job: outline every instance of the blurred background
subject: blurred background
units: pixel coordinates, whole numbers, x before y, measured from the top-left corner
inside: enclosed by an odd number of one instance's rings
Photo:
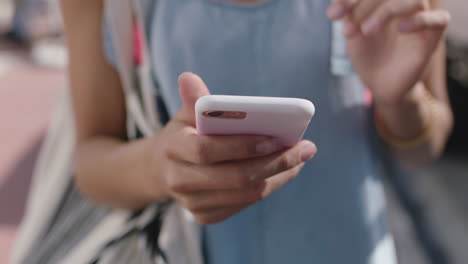
[[[58,93],[66,84],[65,72],[66,58],[60,17],[56,2],[49,0],[0,0],[0,213],[0,263],[6,263],[15,238],[15,234],[22,217],[29,188],[33,166]],[[450,97],[455,113],[455,130],[451,137],[444,157],[433,165],[410,175],[398,175],[388,170],[386,178],[386,187],[389,204],[389,216],[395,237],[400,264],[441,264],[448,263],[463,264],[468,263],[468,118],[468,72],[468,0],[444,0],[447,8],[451,11],[453,18],[448,34],[448,72],[447,77]]]

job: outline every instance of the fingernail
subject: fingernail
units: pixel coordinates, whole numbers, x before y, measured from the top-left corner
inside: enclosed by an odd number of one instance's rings
[[[341,4],[335,4],[330,7],[328,14],[331,19],[338,19],[344,16],[346,11],[345,7]]]
[[[181,73],[178,77],[178,82],[180,82],[182,78],[185,78],[183,77],[188,76],[186,75],[191,73],[189,72],[185,72]]]
[[[316,149],[314,145],[312,144],[307,144],[307,145],[303,147],[300,153],[301,158],[301,162],[302,160],[304,162],[310,160],[314,155],[316,153]]]
[[[412,31],[414,26],[414,22],[413,21],[408,19],[409,20],[402,20],[399,24],[399,29],[402,31],[407,32]]]
[[[366,21],[361,25],[361,30],[364,35],[368,35],[373,33],[377,30],[378,22],[376,18],[372,17]]]
[[[260,154],[268,154],[272,153],[276,151],[277,147],[275,142],[271,140],[266,140],[261,142],[256,145],[256,152]]]

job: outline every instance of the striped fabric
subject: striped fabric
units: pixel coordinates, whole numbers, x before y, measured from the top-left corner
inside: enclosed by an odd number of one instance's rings
[[[104,219],[112,213],[112,209],[98,205],[87,199],[80,194],[72,177],[68,175],[70,180],[58,207],[46,230],[42,230],[42,235],[32,247],[25,258],[20,262],[24,264],[54,264],[62,263],[73,250],[81,244]],[[96,264],[109,263],[115,264],[124,263],[137,263],[141,264],[152,263],[167,263],[166,258],[158,244],[158,239],[162,223],[162,215],[170,202],[151,206],[133,215],[122,229],[117,231],[117,235],[100,249],[95,257],[90,263]],[[166,111],[160,98],[158,96],[158,110],[163,113],[160,121],[167,122]],[[151,2],[141,1],[147,5]],[[138,131],[136,135],[143,136]],[[138,76],[140,79],[144,76]]]
[[[28,256],[24,260],[23,264],[62,264],[65,257],[72,250],[85,238],[86,238],[96,225],[102,221],[111,211],[109,208],[101,207],[81,196],[76,187],[75,183],[71,181],[62,203],[56,215],[52,221],[49,229],[45,234],[33,248]],[[101,249],[91,264],[106,264],[133,263],[144,264],[167,263],[166,259],[157,242],[161,226],[161,217],[169,203],[165,203],[160,206],[153,206],[135,214],[128,222],[121,235],[110,241]]]
[[[58,194],[53,197],[61,202],[49,208],[53,217],[48,218],[46,225],[35,232],[37,215],[30,214],[17,251],[13,264],[44,264],[67,263],[117,264],[121,263],[154,264],[167,264],[169,259],[174,263],[202,263],[201,253],[198,246],[198,234],[192,218],[184,213],[181,207],[170,201],[151,205],[139,212],[132,214],[99,206],[80,195],[69,171],[65,168],[57,176],[65,183],[52,190]],[[121,46],[117,48],[120,57],[118,70],[122,80],[127,99],[139,99],[132,101],[126,100],[127,109],[130,113],[128,125],[130,138],[152,134],[169,119],[161,98],[154,94],[157,100],[150,98],[155,103],[153,112],[158,114],[156,120],[149,122],[151,116],[142,111],[147,105],[137,97],[131,98],[132,93],[144,90],[154,93],[154,85],[149,67],[146,59],[141,71],[131,71],[132,66],[126,49],[130,46],[125,41],[131,28],[130,0],[108,0],[106,4],[106,13],[113,9],[113,35]],[[133,0],[139,4],[137,17],[141,18],[140,22],[146,21],[145,7],[155,4],[155,0]],[[55,165],[53,154],[59,150],[63,152],[65,145],[50,143],[51,150],[42,159]],[[40,192],[38,199],[34,199],[32,209],[50,207],[48,203],[42,203],[51,193]],[[67,123],[66,130],[59,126],[55,131],[57,138],[63,138],[64,132],[71,133],[72,125]],[[71,116],[61,116],[57,121],[69,120]],[[37,192],[45,189],[35,185]],[[40,172],[47,175],[51,171],[45,170]],[[71,152],[72,145],[67,146],[67,151]],[[20,246],[29,240],[28,246]],[[167,256],[160,247],[160,243],[164,248]],[[136,76],[139,81],[133,82]],[[69,107],[69,103],[62,106]],[[27,235],[34,233],[32,237]]]
[[[100,207],[81,196],[75,186],[74,182],[70,182],[64,197],[62,203],[50,225],[48,230],[33,248],[30,255],[24,260],[24,264],[50,264],[61,263],[62,258],[84,238],[110,211],[108,208]]]

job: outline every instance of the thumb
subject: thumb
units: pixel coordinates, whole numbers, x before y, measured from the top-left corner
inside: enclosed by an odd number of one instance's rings
[[[178,81],[179,85],[179,93],[183,103],[181,111],[179,113],[179,118],[186,122],[191,124],[195,124],[195,104],[198,99],[199,98],[206,95],[209,95],[210,93],[207,87],[203,81],[198,75],[191,73],[186,73],[181,74]]]

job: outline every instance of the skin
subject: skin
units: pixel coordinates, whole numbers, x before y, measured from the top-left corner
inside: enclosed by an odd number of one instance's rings
[[[331,20],[345,20],[344,33],[347,38],[348,53],[357,72],[366,86],[372,91],[376,108],[380,113],[388,130],[393,136],[403,139],[411,139],[417,137],[426,127],[431,126],[432,130],[431,137],[423,144],[413,149],[402,149],[397,147],[387,146],[404,167],[417,167],[434,159],[441,154],[453,125],[453,118],[448,99],[445,78],[445,48],[443,42],[444,32],[450,20],[450,15],[446,10],[440,9],[439,1],[417,0],[339,0],[330,5],[327,14]],[[428,90],[434,99],[434,109],[432,114],[430,106],[424,94],[424,90]]]
[[[102,46],[102,0],[61,0],[69,49],[70,64],[69,71],[76,125],[77,143],[74,158],[74,169],[77,183],[82,193],[94,200],[114,207],[135,210],[155,201],[171,198],[178,200],[189,210],[201,224],[209,224],[221,221],[269,195],[297,176],[304,163],[312,158],[318,150],[311,141],[302,141],[290,149],[281,149],[272,138],[256,136],[200,136],[196,134],[193,109],[197,98],[210,93],[200,77],[190,73],[183,73],[179,79],[179,90],[183,103],[182,109],[162,130],[150,137],[130,142],[126,140],[125,105],[118,73],[106,62]],[[394,150],[397,156],[416,155],[418,161],[432,159],[442,150],[451,122],[444,84],[442,80],[444,67],[442,60],[444,54],[438,43],[445,26],[438,25],[421,33],[407,33],[388,29],[392,23],[381,23],[385,33],[375,33],[364,35],[358,30],[348,35],[348,46],[352,60],[365,83],[374,93],[377,107],[380,111],[390,131],[396,135],[409,138],[418,134],[424,125],[429,122],[427,107],[421,98],[418,87],[429,88],[437,99],[441,112],[433,122],[440,123],[427,145],[432,151],[407,150],[403,151]],[[418,41],[418,46],[424,50],[415,55],[402,40],[402,45],[384,46],[379,39],[379,34],[383,34],[390,39],[402,35]],[[342,2],[346,7],[340,16],[334,16],[332,9],[337,7],[330,6],[329,14],[332,19],[345,19],[355,29],[361,24],[360,20],[353,20],[353,12],[361,5]],[[393,58],[388,56],[389,51],[400,55],[390,64],[380,62]],[[400,82],[382,82],[381,75],[390,80],[401,79]],[[370,55],[363,51],[370,48],[374,51]],[[364,12],[368,17],[378,9],[373,8],[373,12]],[[424,44],[427,39],[434,39],[430,44]],[[392,2],[405,2],[409,0],[392,0]],[[375,0],[360,0],[371,3]]]

